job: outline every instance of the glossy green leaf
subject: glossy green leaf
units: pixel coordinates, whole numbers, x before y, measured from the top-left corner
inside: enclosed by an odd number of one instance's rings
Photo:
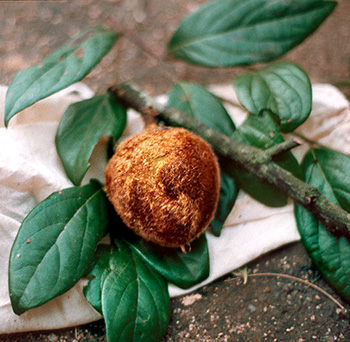
[[[99,241],[106,233],[107,223],[107,210],[108,202],[101,185],[96,181],[92,181],[83,187],[68,188],[54,193],[35,207],[24,220],[17,235],[11,251],[9,267],[9,289],[12,306],[15,313],[20,314],[27,310],[41,305],[70,289],[84,274],[92,259]]]
[[[215,236],[220,236],[225,222],[228,216],[232,210],[234,206],[238,193],[238,189],[234,179],[230,175],[223,171],[221,166],[220,178],[221,182],[220,187],[220,192],[219,199],[216,212],[214,217],[210,224],[212,231]]]
[[[197,84],[185,82],[181,82],[173,87],[169,93],[168,98],[168,105],[179,110],[187,113],[204,123],[207,126],[218,131],[223,134],[230,136],[236,128],[231,118],[225,108],[217,97],[205,88]]]
[[[250,115],[234,133],[232,137],[249,145],[257,147],[264,150],[284,141],[284,140],[278,129],[278,128],[269,111],[263,111],[256,115]],[[225,169],[249,195],[264,204],[273,207],[280,207],[287,204],[288,198],[286,195],[273,187],[258,180],[251,174],[231,163],[230,165],[225,165]],[[300,166],[291,152],[286,152],[275,157],[274,161],[282,167],[300,178],[301,174]]]
[[[168,105],[178,109],[189,114],[202,122],[207,126],[227,136],[231,136],[235,130],[235,126],[231,118],[219,99],[205,88],[196,84],[186,82],[182,82],[174,86],[171,90],[168,97]],[[215,235],[219,236],[225,220],[231,211],[237,196],[238,190],[233,179],[225,173],[221,171],[221,183],[220,196],[216,213],[214,218],[211,223],[211,227]]]
[[[316,30],[332,11],[336,5],[336,1],[308,0],[217,0],[205,5],[185,19],[179,26],[169,43],[168,50],[174,56],[185,60],[191,63],[211,67],[222,67],[253,64],[254,63],[271,61],[281,56],[303,41],[307,37]]]
[[[143,259],[168,280],[168,281],[181,288],[188,288],[206,279],[209,275],[209,253],[207,241],[204,233],[200,237],[191,243],[191,250],[185,254],[180,249],[160,247],[159,245],[152,244],[140,239],[130,244],[130,248],[134,250]]]
[[[277,62],[258,71],[244,74],[237,77],[234,81],[234,85],[238,98],[241,103],[250,113],[257,114],[264,109],[269,109],[277,116],[280,122],[281,129],[285,132],[291,132],[304,122],[310,114],[312,105],[312,94],[311,83],[307,74],[300,68],[293,63],[285,62]]]
[[[117,249],[110,246],[100,246],[96,256],[96,263],[89,276],[93,278],[89,283],[84,293],[95,308],[101,309],[106,325],[106,333],[108,341],[129,342],[140,341],[151,342],[159,342],[165,333],[169,322],[170,314],[170,301],[167,284],[164,278],[138,256],[140,255],[119,239]]]
[[[337,237],[328,232],[322,224],[314,218],[311,213],[299,205],[295,205],[295,215],[298,228],[305,248],[313,262],[320,272],[325,280],[334,288],[336,292],[349,301],[350,299],[350,245],[349,240],[345,237]],[[350,158],[341,153],[326,149],[314,149],[307,153],[302,163],[305,174],[305,181],[318,189],[333,202],[339,205],[350,213],[350,179],[349,175],[350,165]]]
[[[117,38],[117,34],[111,31],[100,28],[93,28],[83,33],[63,47],[57,50],[38,64],[22,71],[17,72],[10,85],[6,94],[5,113],[5,126],[7,126],[11,118],[17,113],[36,102],[65,88],[74,83],[83,79],[112,47]]]
[[[80,185],[82,180],[90,165],[89,160],[94,148],[102,134],[108,134],[112,136],[117,140],[121,136],[126,124],[126,111],[123,106],[116,102],[112,95],[108,94],[101,94],[90,99],[74,103],[67,108],[61,120],[57,131],[56,140],[56,148],[69,179],[76,185]]]
[[[97,249],[90,272],[87,277],[90,280],[88,284],[84,289],[84,295],[91,305],[102,315],[102,291],[103,283],[108,275],[112,270],[111,261],[114,257],[116,253],[115,248],[110,245],[100,244]]]

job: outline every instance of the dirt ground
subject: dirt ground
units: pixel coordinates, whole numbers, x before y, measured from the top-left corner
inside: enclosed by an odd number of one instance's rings
[[[125,35],[103,61],[84,81],[96,92],[104,92],[111,84],[132,79],[154,95],[166,92],[172,82],[182,79],[207,84],[232,82],[233,77],[242,72],[243,68],[229,68],[218,70],[189,66],[166,55],[166,43],[182,18],[207,1],[201,0],[182,0],[170,1],[148,0],[77,0],[73,1],[0,1],[0,84],[8,84],[16,71],[37,63],[42,57],[89,25],[103,25],[123,29]],[[177,341],[322,341],[350,341],[349,315],[340,307],[350,310],[350,305],[346,303],[331,290],[313,267],[301,244],[294,243],[267,254],[247,265],[250,275],[246,284],[231,274],[186,296],[173,299],[171,322],[163,342]],[[295,62],[307,71],[313,82],[338,84],[349,80],[350,38],[350,0],[340,0],[336,9],[318,31],[300,46],[286,55],[284,59]],[[1,342],[50,341],[94,342],[106,340],[103,322],[96,322],[85,326],[56,331],[0,336]],[[345,94],[349,95],[349,88],[341,87]],[[332,298],[325,295],[320,289],[327,292]]]

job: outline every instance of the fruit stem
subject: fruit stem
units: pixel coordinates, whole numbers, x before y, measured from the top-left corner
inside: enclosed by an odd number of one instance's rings
[[[191,245],[189,244],[185,244],[180,246],[182,252],[185,254],[189,253],[191,250]]]

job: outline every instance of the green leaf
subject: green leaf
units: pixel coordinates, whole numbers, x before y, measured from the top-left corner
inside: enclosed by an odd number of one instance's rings
[[[101,94],[90,99],[75,103],[69,106],[65,112],[58,127],[56,138],[56,148],[69,179],[76,185],[80,185],[82,180],[90,165],[89,159],[98,140],[102,134],[108,134],[112,136],[117,140],[121,136],[126,124],[126,111],[120,104],[116,102],[112,95],[108,94]]]
[[[238,98],[241,103],[250,113],[257,114],[264,109],[269,109],[279,118],[281,129],[285,132],[291,132],[304,122],[310,114],[312,106],[312,94],[311,83],[307,74],[300,68],[293,63],[285,62],[277,62],[258,71],[244,74],[235,78],[234,85]]]
[[[93,257],[98,242],[106,234],[107,222],[107,209],[108,201],[99,182],[92,181],[87,185],[80,187],[75,187],[56,192],[51,195],[35,207],[24,220],[17,235],[11,250],[9,268],[9,289],[12,306],[15,313],[20,314],[29,309],[40,306],[71,288],[85,273]]]
[[[269,111],[263,111],[256,115],[250,115],[234,133],[232,137],[247,144],[257,147],[264,150],[275,145],[283,142],[284,140],[279,131],[278,128]],[[281,207],[287,204],[288,198],[286,195],[273,187],[258,180],[251,174],[231,163],[224,165],[225,171],[232,176],[245,191],[248,194],[265,205],[273,207]],[[301,173],[300,166],[291,152],[285,152],[273,158],[275,162],[301,179]]]
[[[95,308],[101,309],[106,325],[106,333],[108,341],[129,342],[137,341],[154,342],[160,341],[165,333],[169,322],[170,314],[170,301],[167,284],[163,277],[157,273],[154,269],[140,258],[138,254],[122,241],[118,240],[118,249],[108,246],[100,246],[96,256],[96,263],[90,274],[92,278],[84,292],[87,298]]]
[[[87,277],[91,279],[86,287],[84,287],[84,295],[91,305],[102,315],[102,302],[101,300],[103,283],[108,275],[112,271],[112,267],[110,267],[110,261],[114,256],[116,252],[115,248],[109,245],[101,244],[98,246],[90,272]]]
[[[112,47],[117,38],[117,34],[111,31],[100,28],[93,28],[80,35],[65,46],[57,50],[38,64],[16,74],[9,87],[6,95],[4,123],[6,127],[13,116],[17,113],[36,102],[65,88],[72,84],[81,80],[92,70],[95,65],[99,63],[103,56],[107,54]]]
[[[295,217],[302,241],[309,256],[324,278],[335,290],[340,295],[348,301],[350,300],[350,245],[349,240],[345,237],[337,237],[328,232],[322,224],[314,218],[311,213],[299,205],[295,205]],[[314,149],[307,153],[302,163],[305,174],[305,181],[320,190],[326,197],[346,210],[350,213],[350,179],[348,174],[350,167],[350,158],[341,153],[326,149]]]
[[[336,1],[306,0],[217,0],[205,5],[197,11],[186,18],[179,26],[169,43],[168,50],[174,56],[194,64],[212,67],[222,67],[253,64],[254,63],[271,61],[281,56],[300,43],[318,28],[336,6]]]
[[[191,243],[191,250],[185,254],[180,249],[160,247],[159,245],[152,244],[140,239],[132,243],[129,243],[130,248],[134,251],[144,260],[168,280],[168,281],[181,288],[188,288],[206,279],[209,275],[209,253],[207,241],[205,234],[202,234],[201,236]]]
[[[231,118],[225,108],[217,97],[202,86],[195,84],[186,82],[182,82],[174,86],[171,90],[168,97],[168,105],[172,107],[187,113],[202,122],[207,126],[227,136],[231,136],[235,130],[235,126]],[[216,236],[220,235],[224,222],[231,211],[237,196],[238,190],[233,179],[228,175],[221,171],[221,183],[220,196],[216,213],[211,225],[213,232]]]
[[[214,217],[210,224],[212,231],[215,236],[220,236],[223,226],[235,203],[238,193],[238,189],[236,185],[235,180],[228,174],[223,170],[222,164],[219,160],[221,168],[220,177],[221,182],[220,187],[220,192],[219,199],[216,212]]]
[[[218,131],[219,132],[228,136],[232,134],[235,129],[235,126],[231,118],[218,98],[202,86],[196,84],[185,82],[176,84],[171,90],[168,96],[168,105],[181,111],[185,112],[204,123],[207,126]]]

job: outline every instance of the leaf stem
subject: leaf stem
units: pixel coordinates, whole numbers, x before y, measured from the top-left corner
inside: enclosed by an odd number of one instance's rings
[[[339,153],[340,153],[344,154],[345,153],[339,150],[340,149],[331,148],[323,144],[316,141],[314,141],[308,138],[301,134],[296,132],[292,132],[291,134],[297,138],[299,138],[309,145],[310,146],[316,148],[323,148],[330,149]]]
[[[222,102],[237,108],[243,109],[243,108],[240,104],[239,102],[236,102],[230,99],[228,99],[224,97],[220,96],[216,94],[214,95]]]
[[[127,107],[129,107],[141,113],[157,113],[158,118],[171,125],[184,127],[192,131],[210,143],[217,154],[230,160],[237,165],[251,173],[258,179],[275,187],[313,214],[317,220],[321,222],[329,232],[337,236],[345,236],[350,239],[350,214],[335,204],[314,187],[302,181],[275,163],[271,159],[274,155],[297,146],[298,142],[295,140],[288,141],[270,149],[264,150],[251,146],[245,144],[220,133],[206,126],[200,121],[185,113],[157,102],[151,97],[140,89],[135,85],[128,83],[123,83],[108,89],[115,97]]]

